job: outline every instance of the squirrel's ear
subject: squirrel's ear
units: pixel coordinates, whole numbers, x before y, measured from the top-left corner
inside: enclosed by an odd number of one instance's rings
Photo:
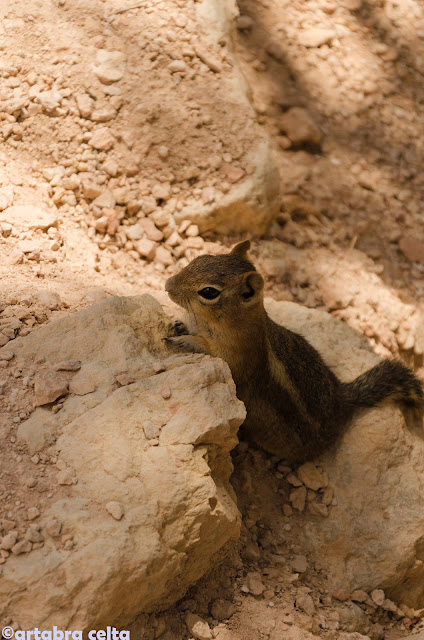
[[[244,302],[254,302],[258,300],[261,296],[264,285],[264,281],[261,275],[256,271],[252,271],[243,274],[242,277],[240,289],[240,295]]]
[[[249,260],[248,259],[247,252],[250,250],[251,244],[250,240],[246,240],[244,241],[239,243],[234,246],[230,253],[232,255],[236,255],[243,259]]]

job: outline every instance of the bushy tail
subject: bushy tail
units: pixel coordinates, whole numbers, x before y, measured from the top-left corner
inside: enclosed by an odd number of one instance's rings
[[[372,407],[387,399],[397,400],[414,407],[424,407],[424,396],[422,384],[412,371],[400,361],[386,359],[361,375],[352,382],[343,384],[349,404],[359,407]]]

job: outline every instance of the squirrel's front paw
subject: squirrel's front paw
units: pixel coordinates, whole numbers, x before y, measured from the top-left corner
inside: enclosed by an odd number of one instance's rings
[[[174,335],[177,336],[188,335],[188,330],[186,326],[182,321],[177,320],[173,323],[173,327]]]
[[[197,336],[192,336],[187,334],[187,335],[172,337],[166,337],[161,340],[165,341],[167,344],[175,346],[184,351],[194,352],[201,353],[206,353],[206,349],[202,344],[202,339]]]

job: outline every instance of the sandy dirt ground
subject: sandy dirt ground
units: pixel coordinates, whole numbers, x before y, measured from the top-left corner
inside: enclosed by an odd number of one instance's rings
[[[248,135],[233,123],[243,121],[243,108],[226,103],[222,78],[231,73],[233,49],[250,87],[256,122],[270,138],[281,174],[281,208],[266,237],[258,238],[252,228],[252,256],[267,279],[267,295],[330,311],[367,336],[377,354],[400,356],[422,376],[424,341],[422,322],[424,282],[423,198],[424,106],[424,7],[419,0],[241,0],[232,49],[224,42],[218,59],[202,59],[193,47],[196,30],[193,0],[148,1],[131,11],[117,12],[131,5],[123,0],[2,0],[0,7],[0,346],[33,332],[38,326],[111,295],[134,295],[149,291],[175,316],[164,290],[165,279],[198,253],[220,251],[240,238],[220,236],[218,228],[203,236],[189,218],[176,225],[172,215],[193,204],[216,201],[250,170],[246,163]],[[172,610],[151,615],[147,624],[134,622],[131,637],[181,640],[200,636],[186,626],[187,611],[200,616],[208,625],[203,637],[233,640],[335,638],[396,640],[421,627],[421,612],[388,610],[359,601],[349,610],[326,589],[325,571],[309,564],[296,540],[296,528],[304,526],[303,514],[295,514],[287,503],[289,471],[260,452],[248,451],[242,443],[234,455],[234,481],[244,518],[243,535],[226,565],[205,578]],[[4,445],[0,454],[0,517],[14,523],[29,509],[42,509],[49,477],[42,460],[30,461],[24,449],[16,444],[15,429],[31,412],[31,391],[38,371],[19,370],[0,359],[1,432]],[[311,121],[306,138],[290,136],[292,108],[308,112]],[[11,474],[6,463],[15,459],[19,474]],[[12,225],[3,213],[17,206]],[[289,635],[294,624],[304,635]],[[0,562],[6,562],[9,552],[3,549]]]

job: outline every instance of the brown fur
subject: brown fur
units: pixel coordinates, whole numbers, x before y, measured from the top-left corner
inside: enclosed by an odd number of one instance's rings
[[[248,258],[249,241],[238,244],[228,255],[214,256],[206,255],[198,257],[178,274],[167,281],[166,288],[172,300],[188,311],[189,328],[184,330],[179,322],[178,336],[166,339],[180,348],[202,352],[221,357],[229,364],[237,389],[237,395],[246,404],[247,416],[244,427],[257,445],[269,452],[287,460],[298,462],[315,457],[332,445],[344,431],[357,407],[372,407],[387,398],[398,399],[412,405],[420,405],[424,402],[421,383],[409,369],[399,361],[385,360],[350,383],[342,383],[326,365],[317,351],[301,336],[273,322],[266,313],[263,303],[263,279]],[[206,300],[199,292],[210,293],[210,288],[220,292],[216,299]]]

